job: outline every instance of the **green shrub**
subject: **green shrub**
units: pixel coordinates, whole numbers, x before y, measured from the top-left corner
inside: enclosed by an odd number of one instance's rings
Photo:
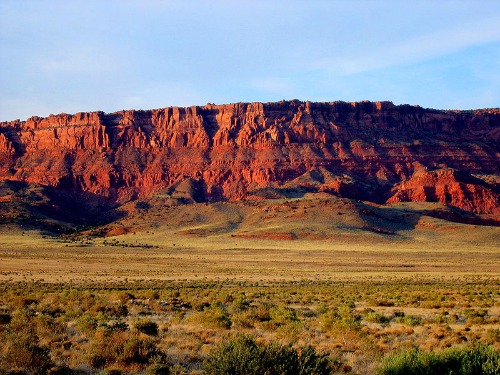
[[[113,331],[103,327],[99,327],[90,343],[89,360],[92,367],[97,368],[113,364],[128,365],[135,364],[144,365],[161,362],[165,359],[165,354],[157,348],[156,342],[149,338],[145,339],[141,338],[129,331]]]
[[[449,316],[442,313],[438,314],[436,314],[434,318],[434,322],[437,324],[448,324],[450,319],[449,320]]]
[[[389,318],[386,317],[386,316],[379,312],[373,311],[375,312],[370,312],[365,316],[365,320],[368,322],[375,323],[385,324],[389,323]]]
[[[500,329],[488,329],[486,332],[486,336],[488,340],[494,343],[496,342],[500,342]]]
[[[407,316],[400,317],[396,319],[397,322],[403,324],[410,326],[416,326],[421,324],[421,319],[413,315],[405,315]]]
[[[484,323],[485,319],[488,315],[488,311],[483,309],[475,310],[477,309],[465,309],[460,312],[468,319],[466,320],[470,323],[476,324],[480,324]]]
[[[169,375],[170,373],[170,368],[168,365],[164,364],[153,364],[146,368],[146,375]]]
[[[207,328],[216,329],[230,329],[232,322],[228,313],[224,309],[217,307],[211,306],[213,307],[208,308],[201,312],[197,313],[190,317],[190,321],[200,324]]]
[[[49,349],[43,346],[38,345],[38,336],[19,331],[6,335],[6,339],[2,346],[3,346],[1,356],[4,363],[8,364],[8,370],[17,370],[29,373],[43,374],[54,365],[50,357]]]
[[[232,323],[232,327],[239,329],[244,328],[254,328],[255,325],[259,320],[256,314],[255,308],[249,308],[247,310],[232,314],[231,319]]]
[[[299,370],[298,374],[303,375],[318,375],[329,374],[334,371],[338,370],[340,366],[340,362],[331,360],[324,354],[319,354],[315,351],[313,347],[309,346],[303,348],[299,354]]]
[[[0,368],[9,372],[16,371],[29,373],[44,374],[54,365],[50,357],[50,350],[46,346],[40,345],[40,340],[37,331],[37,317],[33,311],[26,309],[21,309],[14,312],[9,324],[2,326],[4,333],[0,338]]]
[[[326,355],[318,355],[312,347],[306,347],[299,351],[289,346],[281,346],[277,343],[273,343],[268,345],[258,344],[251,337],[245,336],[239,336],[220,345],[210,353],[205,363],[204,370],[206,375],[225,375],[229,374],[236,375],[322,375],[330,374],[333,369],[332,364]]]
[[[271,316],[271,319],[277,321],[281,323],[285,323],[292,322],[297,320],[297,312],[293,309],[291,307],[283,306],[278,306],[271,308],[270,312]]]
[[[278,337],[287,341],[296,341],[303,331],[304,329],[304,323],[300,321],[293,321],[286,324],[280,326],[276,329],[276,333]]]
[[[64,333],[66,328],[66,324],[63,324],[54,318],[48,315],[42,314],[38,314],[33,320],[34,324],[36,325],[36,329],[37,333],[40,337],[45,337],[49,336],[60,335]]]
[[[247,299],[243,297],[240,297],[232,301],[231,310],[231,312],[234,313],[242,312],[246,310],[250,307],[250,303]]]
[[[126,331],[128,330],[128,326],[125,322],[118,320],[119,321],[115,321],[108,323],[103,323],[99,325],[111,331]]]
[[[104,375],[123,375],[123,372],[119,369],[112,368],[104,370]]]
[[[260,349],[252,338],[245,336],[238,336],[238,337],[220,345],[213,351],[209,355],[205,363],[204,368],[206,375],[224,375],[228,374],[241,375],[249,375],[256,374],[261,364],[260,353]]]
[[[158,335],[158,324],[147,319],[143,319],[134,323],[133,325],[136,330],[140,332],[151,336],[155,336]]]
[[[264,303],[257,306],[254,311],[255,317],[258,321],[263,322],[271,320],[271,316],[270,311],[272,307],[269,303]]]
[[[98,327],[98,323],[97,319],[89,315],[85,314],[84,314],[77,319],[76,323],[76,327],[81,331],[89,335],[93,334],[97,328]]]
[[[471,375],[492,375],[500,373],[500,352],[495,350],[493,346],[483,345],[478,346],[449,349],[438,353],[415,350],[393,354],[387,357],[379,370],[379,374],[384,375],[419,375],[424,374]]]
[[[361,329],[361,318],[359,314],[352,308],[348,305],[342,305],[338,308],[332,310],[320,316],[320,323],[324,330],[342,331],[345,330],[356,331]]]
[[[123,350],[121,354],[118,359],[121,362],[129,364],[133,363],[144,364],[149,363],[157,358],[161,354],[158,349],[155,342],[149,339],[144,340],[136,337],[131,337],[123,344]]]
[[[34,319],[35,315],[34,311],[26,310],[16,310],[13,315],[11,321],[9,325],[9,329],[13,332],[19,332],[17,333],[23,332],[28,335],[36,335],[36,323]]]

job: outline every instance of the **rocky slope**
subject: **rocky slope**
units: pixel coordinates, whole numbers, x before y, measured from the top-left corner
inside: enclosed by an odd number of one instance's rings
[[[302,102],[294,100],[274,103],[243,103],[183,108],[174,107],[145,111],[122,111],[110,114],[101,112],[52,115],[46,118],[33,117],[27,120],[0,123],[0,180],[11,180],[51,187],[61,192],[91,198],[100,204],[119,204],[161,193],[167,198],[202,201],[236,200],[244,198],[259,198],[264,190],[295,197],[313,191],[379,203],[409,201],[436,201],[476,213],[500,214],[499,192],[500,180],[500,109],[465,111],[441,111],[406,105],[396,106],[389,102],[329,103]]]

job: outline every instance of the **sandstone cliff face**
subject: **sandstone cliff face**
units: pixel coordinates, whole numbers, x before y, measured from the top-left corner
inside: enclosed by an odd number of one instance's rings
[[[187,179],[195,184],[201,200],[241,199],[256,189],[266,187],[281,187],[294,180],[300,185],[339,195],[376,201],[435,200],[475,212],[486,213],[499,212],[498,187],[480,180],[481,176],[500,175],[500,110],[454,111],[440,111],[405,105],[396,106],[389,102],[334,103],[315,103],[295,101],[284,101],[276,103],[243,103],[182,108],[175,107],[146,111],[124,111],[108,114],[100,112],[52,115],[46,118],[33,117],[23,123],[19,121],[0,123],[0,179],[37,183],[75,192],[87,192],[120,203],[147,196]],[[479,177],[464,183],[458,181],[444,183],[443,177],[430,171],[451,169]],[[308,176],[317,176],[321,175],[314,183]]]
[[[458,207],[471,212],[500,214],[500,209],[498,195],[494,190],[482,181],[464,173],[460,173],[455,170],[437,170],[439,171],[426,172],[412,178],[391,189],[394,194],[388,199],[387,203],[404,202],[438,202]]]

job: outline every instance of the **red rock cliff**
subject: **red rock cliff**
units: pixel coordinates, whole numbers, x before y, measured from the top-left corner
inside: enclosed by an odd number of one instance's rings
[[[148,195],[188,178],[195,182],[205,200],[238,199],[259,188],[289,186],[292,181],[303,187],[351,197],[376,201],[433,200],[455,205],[470,211],[492,213],[497,212],[499,206],[497,181],[500,170],[498,156],[500,152],[500,109],[465,111],[441,111],[406,105],[396,106],[389,102],[331,103],[312,103],[293,100],[274,103],[244,103],[183,108],[174,107],[147,111],[124,111],[108,114],[100,112],[52,115],[46,118],[33,117],[24,122],[19,121],[0,123],[0,179],[31,182],[79,192],[89,192],[120,203]],[[417,175],[435,170],[446,170],[450,168],[475,177],[476,183],[457,185],[452,188],[436,188],[432,194],[421,193]],[[424,183],[437,185],[438,177],[428,177]],[[482,193],[468,194],[477,185]]]

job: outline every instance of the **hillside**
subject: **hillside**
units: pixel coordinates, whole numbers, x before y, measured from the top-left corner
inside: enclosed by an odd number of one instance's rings
[[[108,221],[116,219],[117,210],[124,204],[159,199],[166,204],[302,198],[310,194],[383,204],[403,202],[437,202],[448,207],[461,222],[497,223],[500,212],[500,109],[464,111],[444,111],[405,105],[396,106],[390,102],[344,102],[314,103],[294,100],[274,103],[243,103],[182,108],[173,107],[146,111],[122,111],[110,114],[100,112],[52,115],[46,118],[33,117],[27,120],[0,123],[0,181],[44,188],[50,196],[48,205],[59,219],[68,217],[68,200],[73,210],[68,219],[79,223],[104,212],[113,212]],[[4,189],[0,201],[4,212],[15,200],[16,195]],[[73,206],[83,207],[80,211]]]

